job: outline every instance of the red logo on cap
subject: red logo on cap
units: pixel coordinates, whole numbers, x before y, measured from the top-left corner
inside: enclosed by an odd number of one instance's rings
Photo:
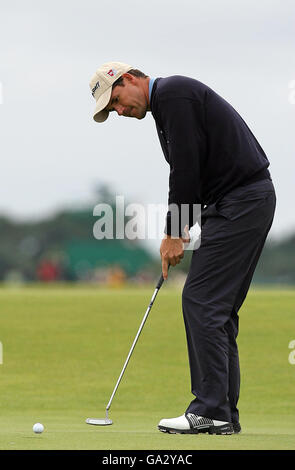
[[[107,73],[108,75],[113,76],[115,75],[116,71],[112,69],[110,69]]]

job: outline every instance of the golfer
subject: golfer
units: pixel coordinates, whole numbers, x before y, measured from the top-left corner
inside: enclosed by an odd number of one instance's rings
[[[268,168],[269,164],[268,158],[246,123],[233,107],[209,87],[195,79],[178,75],[161,78],[152,78],[131,66],[120,62],[111,62],[102,65],[93,76],[90,83],[92,94],[96,101],[94,121],[105,122],[110,112],[115,111],[121,116],[143,119],[150,110],[154,119],[163,153],[170,167],[168,207],[178,207],[181,215],[182,207],[201,205],[201,242],[199,248],[193,251],[189,272],[183,289],[182,304],[187,340],[191,380],[191,391],[195,397],[190,404],[185,404],[180,417],[162,419],[157,426],[160,431],[171,433],[191,433],[208,432],[212,434],[230,434],[241,432],[238,407],[240,384],[239,354],[236,340],[239,326],[239,311],[246,296],[258,261],[273,220],[276,201],[275,191]],[[173,267],[181,261],[187,239],[186,224],[190,228],[194,223],[193,211],[189,211],[188,221],[181,217],[176,225],[172,223],[172,211],[168,210],[165,231],[160,249],[163,275],[167,279],[169,263]]]

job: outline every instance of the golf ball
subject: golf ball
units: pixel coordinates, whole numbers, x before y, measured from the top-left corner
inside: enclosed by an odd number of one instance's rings
[[[35,423],[33,426],[33,429],[34,433],[40,434],[41,433],[44,431],[44,427],[43,424],[39,423]]]

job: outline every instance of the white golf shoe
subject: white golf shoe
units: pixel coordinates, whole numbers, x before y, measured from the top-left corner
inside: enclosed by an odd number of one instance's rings
[[[190,413],[186,413],[181,416],[175,418],[167,419],[162,419],[158,425],[158,429],[163,432],[169,433],[192,434],[205,433],[222,435],[223,434],[233,434],[234,431],[232,423],[224,421],[216,420],[200,416]]]

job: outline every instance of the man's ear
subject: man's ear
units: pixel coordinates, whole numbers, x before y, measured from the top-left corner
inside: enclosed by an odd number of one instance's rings
[[[127,72],[122,75],[122,76],[124,79],[125,80],[132,83],[136,80],[133,80],[137,77],[135,77],[131,74]]]

